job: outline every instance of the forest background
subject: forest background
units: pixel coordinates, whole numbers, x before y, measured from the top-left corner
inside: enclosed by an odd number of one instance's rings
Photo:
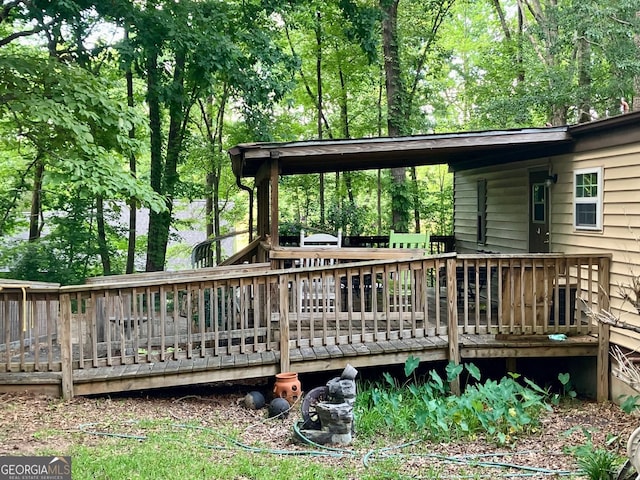
[[[166,269],[168,240],[189,221],[206,231],[207,238],[220,238],[248,224],[248,197],[233,176],[227,150],[237,143],[391,136],[557,125],[585,122],[640,109],[640,13],[636,0],[181,0],[58,0],[3,0],[0,16],[0,260],[5,277],[75,284],[90,276]],[[445,166],[283,177],[280,184],[281,234],[297,234],[300,229],[332,231],[342,229],[345,235],[377,235],[393,230],[452,234],[453,179]],[[177,207],[196,200],[206,203],[204,218],[178,220]],[[149,212],[146,234],[137,234],[140,211]],[[225,253],[218,247],[216,255],[219,262]]]

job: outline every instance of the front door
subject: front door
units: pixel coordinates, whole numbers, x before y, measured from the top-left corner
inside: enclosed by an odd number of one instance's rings
[[[549,187],[546,186],[545,181],[548,177],[548,171],[537,171],[529,173],[529,253],[549,253]]]

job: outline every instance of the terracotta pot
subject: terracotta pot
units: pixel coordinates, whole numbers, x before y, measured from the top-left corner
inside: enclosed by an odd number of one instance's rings
[[[298,400],[301,395],[301,384],[298,378],[298,374],[294,372],[286,372],[282,373],[276,374],[276,379],[273,391],[274,397],[279,398],[285,398],[291,406]]]

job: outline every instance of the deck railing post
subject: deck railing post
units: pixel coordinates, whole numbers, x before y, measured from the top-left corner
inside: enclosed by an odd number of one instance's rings
[[[280,340],[280,372],[288,372],[290,368],[289,341],[289,321],[288,317],[289,307],[288,276],[282,274],[279,278],[279,309],[280,313],[279,318]]]
[[[609,348],[610,326],[602,322],[598,322],[598,345],[599,343],[597,358],[597,390],[596,394],[598,402],[606,402],[609,398]],[[598,307],[599,311],[604,311],[609,309],[609,289],[610,281],[609,258],[600,258],[598,272]]]
[[[448,353],[449,361],[457,365],[460,363],[460,355],[458,333],[458,319],[457,296],[457,281],[456,277],[457,257],[447,259],[446,268],[447,278],[448,332]],[[461,393],[459,376],[451,381],[450,387],[453,394],[459,395]]]
[[[74,397],[73,383],[72,348],[72,342],[71,327],[72,319],[70,298],[70,294],[60,294],[60,319],[61,325],[60,332],[61,336],[60,340],[61,356],[61,387],[63,399],[68,400]]]

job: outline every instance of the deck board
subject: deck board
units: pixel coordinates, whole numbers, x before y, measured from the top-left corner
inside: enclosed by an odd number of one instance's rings
[[[314,346],[313,349],[317,360],[318,359],[323,359],[330,358],[330,354],[325,346]]]
[[[263,360],[262,359],[262,354],[259,352],[256,352],[248,354],[247,360],[247,364],[250,366],[262,364]]]
[[[195,359],[194,358],[193,364],[192,371],[202,371],[207,369],[208,358],[206,357],[199,357]]]

